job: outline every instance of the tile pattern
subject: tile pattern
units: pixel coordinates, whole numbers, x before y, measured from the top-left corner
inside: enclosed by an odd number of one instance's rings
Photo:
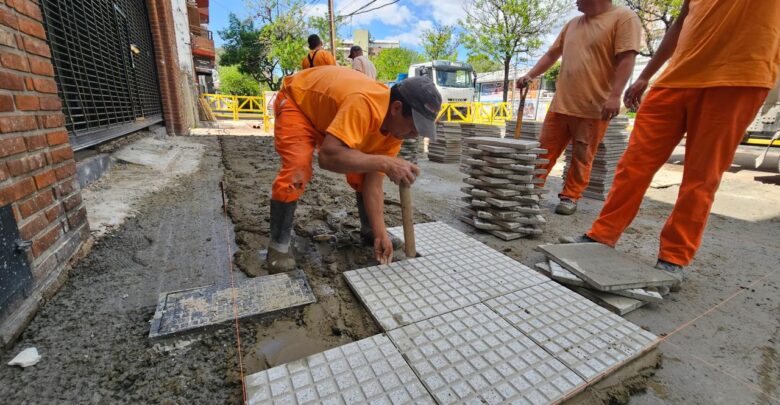
[[[229,285],[213,285],[205,287],[162,293],[159,298],[155,314],[152,320],[149,338],[175,334],[225,322],[233,319],[233,291]],[[248,279],[236,285],[236,298],[239,318],[265,314],[316,302],[315,297],[302,270],[296,270],[291,272]]]
[[[371,337],[250,375],[245,379],[249,404],[311,404],[318,403],[341,404],[434,404],[433,400],[391,341],[384,335],[376,335]]]
[[[446,224],[439,222],[428,222],[430,223],[415,224],[415,245],[418,255],[425,256],[440,253],[458,251],[465,248],[478,247],[488,248],[487,246]],[[398,227],[388,228],[388,232],[393,236],[403,240],[404,238],[403,227]]]
[[[511,293],[484,303],[587,380],[591,381],[611,367],[628,361],[656,345],[658,341],[656,336],[629,322],[554,282],[548,282]]]
[[[430,392],[440,404],[463,403],[519,403],[538,404],[555,402],[571,391],[585,384],[584,380],[483,304],[478,304],[391,331],[389,335]]]

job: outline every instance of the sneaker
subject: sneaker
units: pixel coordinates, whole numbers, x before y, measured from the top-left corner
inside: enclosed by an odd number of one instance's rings
[[[655,268],[666,272],[675,278],[678,281],[667,289],[672,292],[678,292],[681,288],[681,284],[685,281],[686,275],[683,266],[678,265],[673,263],[658,259]]]
[[[559,238],[559,242],[563,244],[578,243],[600,243],[595,240],[591,238],[586,235],[580,235],[575,237],[569,236],[563,236]]]
[[[577,202],[570,199],[563,197],[565,198],[561,198],[559,204],[556,206],[555,213],[561,215],[571,215],[575,213],[577,209]]]

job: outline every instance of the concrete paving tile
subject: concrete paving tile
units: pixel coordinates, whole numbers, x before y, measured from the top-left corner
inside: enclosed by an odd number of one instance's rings
[[[417,253],[422,256],[431,255],[439,253],[455,251],[475,247],[481,247],[488,248],[487,246],[450,226],[440,222],[428,222],[430,223],[415,224],[415,242]],[[398,227],[388,228],[388,232],[393,236],[403,240],[404,238],[403,227]]]
[[[469,145],[476,145],[476,147],[487,145],[522,150],[538,148],[540,142],[526,140],[522,140],[510,138],[475,137],[467,137],[463,139],[463,143]]]
[[[588,381],[598,379],[601,373],[616,365],[627,362],[655,346],[659,341],[656,336],[650,333],[597,305],[586,298],[554,282],[550,282],[529,287],[485,302],[484,303]]]
[[[572,244],[540,245],[539,249],[551,259],[557,262],[582,279],[595,289],[601,291],[624,290],[628,289],[671,285],[677,282],[672,276],[649,265],[638,261],[621,252],[602,244],[596,243],[576,243]]]
[[[383,335],[374,336],[247,376],[245,380],[249,404],[314,404],[318,403],[341,404],[431,404],[435,403],[420,381],[387,336]]]
[[[563,284],[580,287],[586,287],[589,285],[573,273],[564,268],[554,261],[550,260],[548,264],[550,271],[550,278]]]
[[[230,285],[213,285],[204,287],[164,293],[160,294],[157,307],[151,323],[149,338],[165,336],[219,324],[234,319],[233,302],[233,291]],[[296,270],[291,272],[248,279],[237,283],[235,294],[239,318],[271,314],[278,311],[316,302],[315,297],[302,270]]]
[[[561,399],[567,393],[585,384],[583,379],[483,304],[477,304],[393,330],[388,334],[429,391],[440,404],[464,403],[501,403],[536,404],[551,403]]]
[[[587,288],[578,287],[574,289],[580,294],[590,299],[594,302],[603,307],[618,315],[624,315],[647,304],[646,302],[631,298],[610,293],[591,290]]]

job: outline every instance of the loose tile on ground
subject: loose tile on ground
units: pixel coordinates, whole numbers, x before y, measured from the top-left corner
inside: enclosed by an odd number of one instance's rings
[[[440,253],[457,251],[464,248],[481,247],[489,249],[489,247],[459,231],[441,222],[428,222],[430,223],[415,224],[415,245],[418,255],[425,256]],[[394,227],[387,230],[390,234],[402,240],[404,239],[403,227]]]

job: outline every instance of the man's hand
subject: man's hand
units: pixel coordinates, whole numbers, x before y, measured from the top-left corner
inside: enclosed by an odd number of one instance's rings
[[[639,78],[625,91],[624,98],[623,100],[626,107],[632,110],[636,111],[641,103],[642,97],[648,86],[648,80]]]
[[[376,260],[381,264],[388,264],[392,262],[393,254],[393,245],[387,232],[384,232],[381,236],[375,237],[374,244],[374,252]]]
[[[615,117],[619,114],[620,110],[620,96],[610,96],[604,106],[602,110],[602,120],[608,121]]]
[[[387,157],[386,166],[384,172],[392,182],[398,185],[405,185],[410,186],[413,184],[420,172],[419,167],[401,158],[391,157]]]
[[[521,89],[529,85],[533,80],[533,78],[527,75],[526,75],[516,80],[516,88]]]

